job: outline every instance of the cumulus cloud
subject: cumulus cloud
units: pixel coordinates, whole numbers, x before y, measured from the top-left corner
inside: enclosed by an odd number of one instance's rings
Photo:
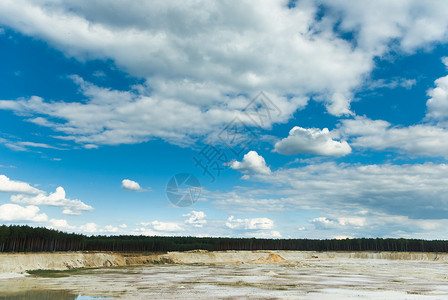
[[[352,119],[346,119],[341,121],[340,128],[336,131],[350,141],[350,144],[354,147],[377,150],[393,150],[413,156],[441,157],[448,158],[448,75],[437,79],[434,83],[435,87],[428,90],[427,94],[430,98],[426,102],[427,110],[426,115],[420,124],[408,126],[396,126],[384,120],[372,120],[364,116],[357,116]],[[444,58],[442,60],[448,67],[448,60]]]
[[[339,27],[341,31],[350,32],[355,34],[358,47],[369,53],[379,54],[384,52],[390,45],[392,40],[394,42],[393,46],[408,53],[414,51],[419,48],[429,46],[439,42],[444,42],[448,40],[447,31],[448,25],[448,21],[444,16],[448,8],[448,4],[442,1],[437,1],[423,2],[416,0],[408,0],[397,2],[382,0],[365,3],[361,1],[328,0],[324,0],[323,4],[333,11],[328,17],[332,16],[341,22]]]
[[[119,231],[118,227],[115,227],[111,225],[106,225],[102,231],[102,232],[115,233]]]
[[[0,108],[31,116],[28,121],[51,128],[60,134],[60,138],[71,140],[91,148],[106,144],[111,145],[143,142],[157,137],[176,144],[191,143],[195,138],[210,134],[211,128],[220,128],[237,116],[245,117],[241,112],[252,97],[262,89],[268,92],[283,114],[272,119],[266,126],[285,121],[299,108],[303,106],[311,93],[316,101],[323,101],[330,113],[338,116],[351,113],[350,107],[353,91],[361,85],[374,66],[374,58],[388,52],[392,46],[410,52],[447,39],[446,5],[443,1],[425,2],[411,0],[394,3],[387,1],[377,1],[370,3],[354,3],[343,1],[299,2],[291,9],[282,1],[264,1],[255,5],[250,1],[240,1],[239,5],[223,2],[211,4],[207,2],[125,1],[111,5],[105,2],[77,1],[38,1],[19,0],[0,2],[0,19],[2,24],[26,35],[43,40],[66,54],[81,60],[94,59],[111,60],[121,69],[133,76],[145,79],[146,83],[125,92],[98,87],[73,76],[86,98],[81,102],[47,101],[37,97],[0,101]],[[341,33],[352,33],[353,40],[348,41],[341,38]],[[320,6],[324,6],[325,18],[317,18]],[[407,81],[404,85],[409,86],[414,83]]]
[[[15,204],[11,204],[7,203],[9,204],[4,204],[0,206],[0,220],[8,222],[11,221],[23,221],[40,222],[44,222],[48,220],[48,216],[45,213],[39,214],[40,209],[37,206],[31,205],[25,207]]]
[[[331,220],[325,217],[319,217],[311,220],[310,222],[313,223],[316,228],[330,228],[335,227],[336,223],[334,220]]]
[[[443,128],[426,124],[417,125],[406,127],[394,126],[388,122],[383,120],[372,120],[365,117],[356,117],[356,118],[342,121],[339,129],[341,134],[350,139],[350,144],[355,147],[378,150],[396,150],[400,152],[416,156],[443,157],[448,158],[448,130]]]
[[[93,234],[96,233],[116,233],[121,230],[119,228],[111,225],[107,225],[103,227],[93,222],[91,222],[77,226],[70,225],[67,220],[63,219],[51,219],[46,223],[48,223],[47,228],[65,231],[80,232]]]
[[[245,174],[264,174],[266,175],[271,173],[271,169],[267,166],[263,157],[259,155],[256,151],[250,151],[244,155],[243,160],[240,162],[236,161],[232,161],[230,165],[231,169],[237,170]]]
[[[199,228],[204,226],[207,222],[205,213],[201,211],[190,211],[192,212],[183,215],[181,216],[188,217],[187,221],[186,219],[185,222],[187,224],[189,224]]]
[[[312,128],[308,129],[296,126],[290,130],[288,137],[283,139],[275,144],[275,151],[281,154],[289,155],[293,155],[301,153],[332,156],[343,156],[351,153],[351,148],[346,141],[337,141],[332,138],[331,134],[327,128],[322,129]]]
[[[120,186],[124,189],[131,191],[141,191],[143,190],[139,184],[139,183],[128,179],[124,179],[123,181],[122,179],[122,185]]]
[[[314,224],[314,225],[317,229],[321,229],[340,228],[344,226],[355,227],[361,227],[365,226],[366,222],[366,218],[364,217],[359,217],[353,216],[355,217],[341,217],[334,219],[329,219],[326,217],[320,217],[312,219],[310,222]]]
[[[49,222],[49,226],[48,224],[47,228],[59,230],[65,230],[65,231],[69,230],[74,231],[78,229],[76,226],[69,225],[68,221],[64,219],[50,219]]]
[[[94,223],[95,222],[91,222],[80,226],[79,229],[81,231],[87,233],[95,233],[99,231],[98,224]]]
[[[448,124],[448,76],[444,76],[436,80],[435,83],[436,87],[427,91],[430,98],[427,102],[427,116],[426,114],[427,119],[434,120],[441,122],[446,125]],[[448,60],[446,64],[448,67]]]
[[[37,195],[33,197],[22,195],[24,194],[15,195],[11,196],[11,201],[15,203],[29,205],[38,205],[55,206],[63,208],[62,214],[78,215],[85,211],[89,211],[94,210],[92,206],[86,204],[79,200],[72,200],[66,198],[66,194],[64,188],[58,187],[55,192],[50,194],[48,196],[42,193]]]
[[[226,226],[231,229],[244,230],[253,230],[268,229],[272,229],[274,225],[274,221],[268,218],[261,218],[239,219],[235,219],[234,216],[231,216],[227,219]]]
[[[19,181],[15,181],[10,179],[6,176],[4,175],[0,175],[0,192],[11,193],[32,194],[38,194],[43,193],[42,191],[38,189],[33,187],[27,183]]]
[[[0,102],[0,108],[35,115],[28,120],[42,126],[47,126],[62,134],[63,138],[90,145],[105,144],[138,143],[156,137],[179,143],[188,136],[200,136],[232,120],[261,89],[269,92],[282,114],[272,119],[271,123],[285,122],[304,103],[303,99],[311,93],[320,95],[319,99],[327,104],[331,113],[339,115],[349,113],[352,90],[362,82],[362,76],[372,69],[372,57],[353,47],[329,27],[318,26],[315,16],[318,9],[309,3],[299,3],[290,10],[283,2],[267,1],[254,5],[249,1],[240,2],[238,6],[228,3],[181,3],[158,1],[152,3],[138,2],[123,2],[112,6],[101,2],[91,3],[74,1],[70,3],[49,1],[37,2],[22,0],[0,4],[0,22],[27,35],[44,40],[67,55],[82,59],[110,59],[121,69],[134,76],[146,79],[146,84],[130,91],[118,91],[97,87],[73,76],[87,99],[82,102],[46,101],[38,97]],[[183,124],[182,129],[174,125],[173,118]]]
[[[263,238],[281,238],[282,236],[280,232],[275,230],[271,230],[273,231],[268,231],[250,232],[245,234],[246,237]]]
[[[183,228],[179,226],[179,224],[172,222],[166,222],[154,221],[149,224],[153,227],[154,230],[158,231],[171,232],[176,232],[185,230]]]

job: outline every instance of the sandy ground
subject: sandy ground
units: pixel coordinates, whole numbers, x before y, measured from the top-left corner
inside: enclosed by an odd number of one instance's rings
[[[339,257],[327,257],[309,258],[301,259],[301,263],[286,263],[281,261],[270,264],[249,263],[227,264],[164,264],[128,267],[118,267],[95,269],[88,269],[60,275],[66,277],[52,278],[37,276],[26,276],[12,279],[0,279],[0,299],[90,299],[88,298],[75,298],[79,295],[88,296],[108,296],[114,299],[334,299],[448,299],[448,266],[445,262],[433,261],[370,259],[362,259]],[[282,253],[284,257],[293,257],[295,253]]]
[[[199,250],[184,252],[152,253],[129,253],[107,252],[70,252],[48,253],[7,253],[0,254],[0,278],[15,277],[29,270],[41,269],[46,270],[67,270],[81,268],[93,268],[150,264],[157,263],[192,264],[236,264],[241,263],[264,264],[280,263],[299,264],[306,260],[317,257],[321,259],[374,259],[427,261],[448,262],[448,253],[401,252],[323,252],[301,251],[219,251],[211,252]]]

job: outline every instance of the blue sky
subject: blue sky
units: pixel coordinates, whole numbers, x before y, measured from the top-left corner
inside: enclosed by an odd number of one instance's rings
[[[2,1],[0,9],[0,221],[5,224],[27,224],[90,234],[124,234],[312,238],[371,237],[410,237],[430,239],[447,239],[448,211],[448,47],[448,5],[440,1],[364,2],[342,1],[275,1],[226,3],[204,2],[123,1],[112,4],[107,1],[20,1]],[[193,205],[178,208],[167,199],[166,188],[170,179],[181,172],[196,176],[202,188],[201,195]],[[238,133],[231,142],[227,138],[231,127],[236,126]],[[206,164],[204,152],[217,155]],[[208,172],[199,166],[198,159]]]

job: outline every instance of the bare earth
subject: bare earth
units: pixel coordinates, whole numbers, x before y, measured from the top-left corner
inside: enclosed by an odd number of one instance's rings
[[[90,299],[83,296],[106,296],[116,299],[356,299],[448,299],[448,267],[446,255],[430,253],[360,253],[326,252],[322,253],[289,251],[245,251],[213,252],[196,251],[187,253],[172,252],[167,254],[124,255],[113,253],[73,253],[70,259],[70,253],[52,254],[14,254],[0,255],[0,272],[4,278],[0,280],[0,299]],[[38,274],[30,276],[18,271],[39,265],[43,269],[47,264],[52,264],[52,269],[66,270],[75,267],[74,262],[92,267],[111,266],[101,268]],[[143,266],[128,266],[145,263]]]

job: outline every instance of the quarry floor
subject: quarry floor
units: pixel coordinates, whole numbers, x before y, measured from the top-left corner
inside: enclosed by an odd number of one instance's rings
[[[349,255],[332,255],[320,253],[320,255],[285,253],[276,251],[274,257],[267,252],[259,252],[255,256],[247,254],[246,261],[216,261],[216,257],[209,253],[204,254],[209,257],[203,261],[215,260],[215,263],[196,263],[201,253],[192,253],[185,262],[179,263],[157,261],[143,266],[121,266],[51,272],[39,271],[31,275],[22,274],[0,277],[0,299],[99,299],[104,296],[113,299],[333,299],[448,299],[448,264],[443,261],[425,259],[424,257],[414,257],[414,260],[390,259],[379,259],[377,254],[363,258],[355,258]],[[233,251],[226,259],[245,257]],[[290,259],[284,261],[276,255]]]

